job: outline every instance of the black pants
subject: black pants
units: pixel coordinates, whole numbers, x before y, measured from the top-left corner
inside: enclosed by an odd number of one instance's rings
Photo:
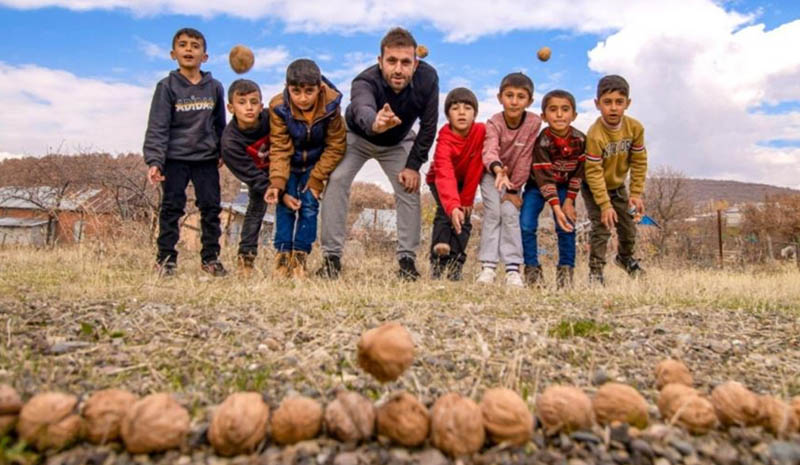
[[[201,215],[201,240],[202,244],[201,257],[204,263],[217,259],[220,251],[219,238],[221,234],[220,222],[221,200],[219,172],[216,160],[204,162],[187,162],[168,160],[164,168],[163,196],[159,220],[158,253],[157,259],[161,263],[168,261],[176,262],[178,253],[175,247],[179,238],[179,220],[183,216],[186,202],[186,189],[190,180],[195,188],[196,203]]]
[[[249,197],[248,205],[242,227],[238,255],[246,255],[256,257],[258,250],[259,240],[263,219],[267,209],[267,205],[264,199],[265,192],[257,191],[251,188],[248,193]]]
[[[440,263],[443,265],[463,265],[467,259],[466,252],[467,246],[470,236],[472,227],[469,216],[466,216],[463,224],[461,233],[457,235],[453,228],[450,219],[445,212],[434,184],[429,184],[432,195],[436,202],[437,207],[433,223],[433,227],[430,258],[432,264]],[[433,246],[438,243],[447,243],[450,247],[450,254],[445,257],[437,257],[433,252]]]

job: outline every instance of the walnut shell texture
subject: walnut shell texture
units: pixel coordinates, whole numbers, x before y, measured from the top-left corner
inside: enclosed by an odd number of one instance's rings
[[[536,405],[537,413],[544,427],[546,434],[551,435],[561,432],[569,433],[576,430],[589,429],[594,423],[594,412],[591,400],[581,389],[571,386],[550,386],[538,397]]]
[[[404,391],[392,395],[389,399],[377,408],[377,421],[378,433],[401,445],[409,447],[414,447],[423,443],[429,434],[429,423],[430,417],[427,409],[416,397]]]
[[[207,434],[208,440],[219,454],[225,456],[231,456],[253,452],[261,441],[266,437],[269,424],[269,407],[264,401],[261,394],[253,392],[240,392],[229,395],[215,410]]]
[[[480,404],[485,427],[490,438],[497,443],[508,443],[516,445],[522,445],[529,441],[533,427],[533,416],[522,398],[515,392],[505,388],[492,388],[485,392]]]
[[[646,401],[639,392],[630,386],[619,383],[606,383],[598,389],[593,399],[593,406],[597,422],[602,425],[606,425],[616,421],[626,423],[640,429],[646,428],[649,422],[648,406]]]
[[[323,415],[323,408],[316,400],[302,396],[292,396],[284,399],[274,413],[271,422],[272,437],[276,443],[285,445],[311,439],[318,435],[322,427]]]
[[[403,326],[395,322],[390,322],[369,330],[363,333],[358,343],[358,365],[381,382],[395,381],[414,361],[414,344],[410,334]]]
[[[764,415],[762,408],[762,404],[758,396],[740,383],[733,381],[729,381],[715,387],[711,393],[711,401],[714,406],[718,418],[723,426],[740,426],[744,427],[755,426],[762,423]]]
[[[449,393],[439,398],[434,404],[431,411],[431,441],[433,445],[442,451],[454,457],[472,454],[480,450],[485,441],[485,433],[480,406],[472,400],[457,393]]]
[[[40,451],[48,449],[62,449],[81,438],[83,431],[83,421],[76,411],[78,403],[78,398],[72,395],[56,392],[48,392],[35,395],[21,409],[16,427],[20,437]]]
[[[105,389],[92,394],[85,403],[82,414],[86,424],[86,437],[93,444],[104,444],[118,439],[120,435],[120,427],[123,418],[128,409],[138,400],[137,396],[127,391],[119,389]]]
[[[687,366],[681,361],[670,359],[665,359],[657,365],[655,370],[656,380],[656,389],[661,390],[665,385],[674,383],[686,385],[691,387],[694,382],[693,378]]]
[[[142,454],[165,451],[171,449],[178,448],[186,439],[190,426],[190,417],[188,411],[177,402],[169,393],[156,393],[144,397],[134,403],[127,411],[123,418],[120,430],[121,436],[129,453],[134,454]]]
[[[324,415],[324,422],[328,434],[337,439],[344,442],[356,442],[366,440],[372,437],[375,431],[376,413],[375,408],[371,401],[357,392],[342,390],[337,393],[336,399],[327,405]]]

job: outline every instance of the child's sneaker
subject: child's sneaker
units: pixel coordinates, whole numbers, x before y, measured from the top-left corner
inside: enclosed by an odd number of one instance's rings
[[[557,266],[556,280],[557,288],[560,289],[567,288],[571,288],[573,284],[573,267],[569,266]]]
[[[201,266],[202,270],[211,275],[215,277],[223,277],[227,275],[227,272],[222,264],[218,259],[214,259],[209,261],[203,262]]]
[[[172,261],[167,261],[163,263],[156,263],[155,269],[158,273],[160,277],[174,277],[177,273],[177,263]]]
[[[278,278],[289,278],[290,272],[291,252],[278,252],[275,257],[275,263],[273,273],[273,277]]]
[[[525,288],[524,283],[520,274],[518,271],[510,271],[505,274],[506,286],[520,288]]]
[[[307,253],[302,251],[293,251],[291,256],[290,267],[292,277],[296,279],[304,279],[306,275],[306,271],[305,269],[306,263]]]
[[[404,280],[409,281],[416,281],[420,275],[417,270],[415,264],[415,259],[406,256],[399,259],[399,269],[397,272],[398,277]]]
[[[327,279],[336,279],[340,276],[342,268],[341,264],[340,257],[335,255],[325,255],[323,258],[323,262],[321,267],[317,270],[316,275],[319,277]]]
[[[603,269],[599,267],[596,268],[590,267],[588,280],[590,285],[597,285],[604,286],[604,280]]]
[[[617,255],[615,259],[615,263],[624,270],[625,270],[628,275],[635,278],[639,277],[645,274],[645,271],[641,267],[636,259],[632,257],[624,258],[619,255]]]
[[[526,265],[524,269],[524,280],[526,285],[533,287],[544,287],[545,284],[543,271],[541,266],[530,266]]]
[[[496,273],[495,269],[488,267],[483,267],[478,276],[476,280],[477,283],[486,284],[490,284],[494,283],[496,277]]]

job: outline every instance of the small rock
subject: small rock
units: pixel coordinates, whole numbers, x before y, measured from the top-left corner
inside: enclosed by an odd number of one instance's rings
[[[421,465],[446,465],[449,463],[447,459],[439,450],[431,448],[432,449],[427,449],[420,453],[415,455],[417,462]]]
[[[621,443],[626,445],[630,443],[629,428],[626,424],[618,424],[620,425],[615,425],[610,428],[610,439],[613,441],[617,441]]]
[[[611,452],[612,460],[617,463],[622,464],[626,464],[630,462],[630,458],[629,454],[625,451],[619,450],[615,450]]]
[[[649,443],[640,439],[636,439],[631,442],[631,449],[639,453],[644,456],[651,458],[654,456],[654,452],[652,448]]]
[[[49,347],[49,353],[53,355],[59,355],[70,352],[74,350],[87,347],[91,345],[90,343],[81,341],[66,341],[62,342],[58,342]]]
[[[687,456],[691,455],[695,453],[695,449],[691,443],[675,438],[673,438],[668,441],[669,446],[670,445],[680,452],[682,455]]]
[[[342,452],[337,455],[333,461],[333,465],[358,465],[358,454],[355,452]]]
[[[769,456],[776,462],[780,464],[795,464],[800,463],[800,444],[786,441],[774,441],[769,447]]]
[[[722,443],[714,453],[712,457],[715,462],[719,465],[736,465],[740,463],[739,456],[739,451],[728,443]]]
[[[600,386],[606,383],[610,380],[608,374],[602,369],[596,369],[592,379],[592,385]]]
[[[602,439],[590,432],[582,431],[578,431],[571,434],[570,437],[573,440],[579,442],[584,442],[598,444],[602,443]]]
[[[672,465],[670,461],[668,459],[662,457],[656,458],[653,463],[653,465]]]

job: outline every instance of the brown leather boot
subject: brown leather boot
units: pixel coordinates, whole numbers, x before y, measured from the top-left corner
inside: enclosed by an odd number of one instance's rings
[[[275,256],[275,265],[273,273],[273,277],[282,279],[290,277],[290,270],[291,252],[278,252]]]
[[[290,265],[290,271],[293,278],[298,279],[304,279],[306,276],[306,263],[307,253],[302,251],[293,251],[291,256]]]

